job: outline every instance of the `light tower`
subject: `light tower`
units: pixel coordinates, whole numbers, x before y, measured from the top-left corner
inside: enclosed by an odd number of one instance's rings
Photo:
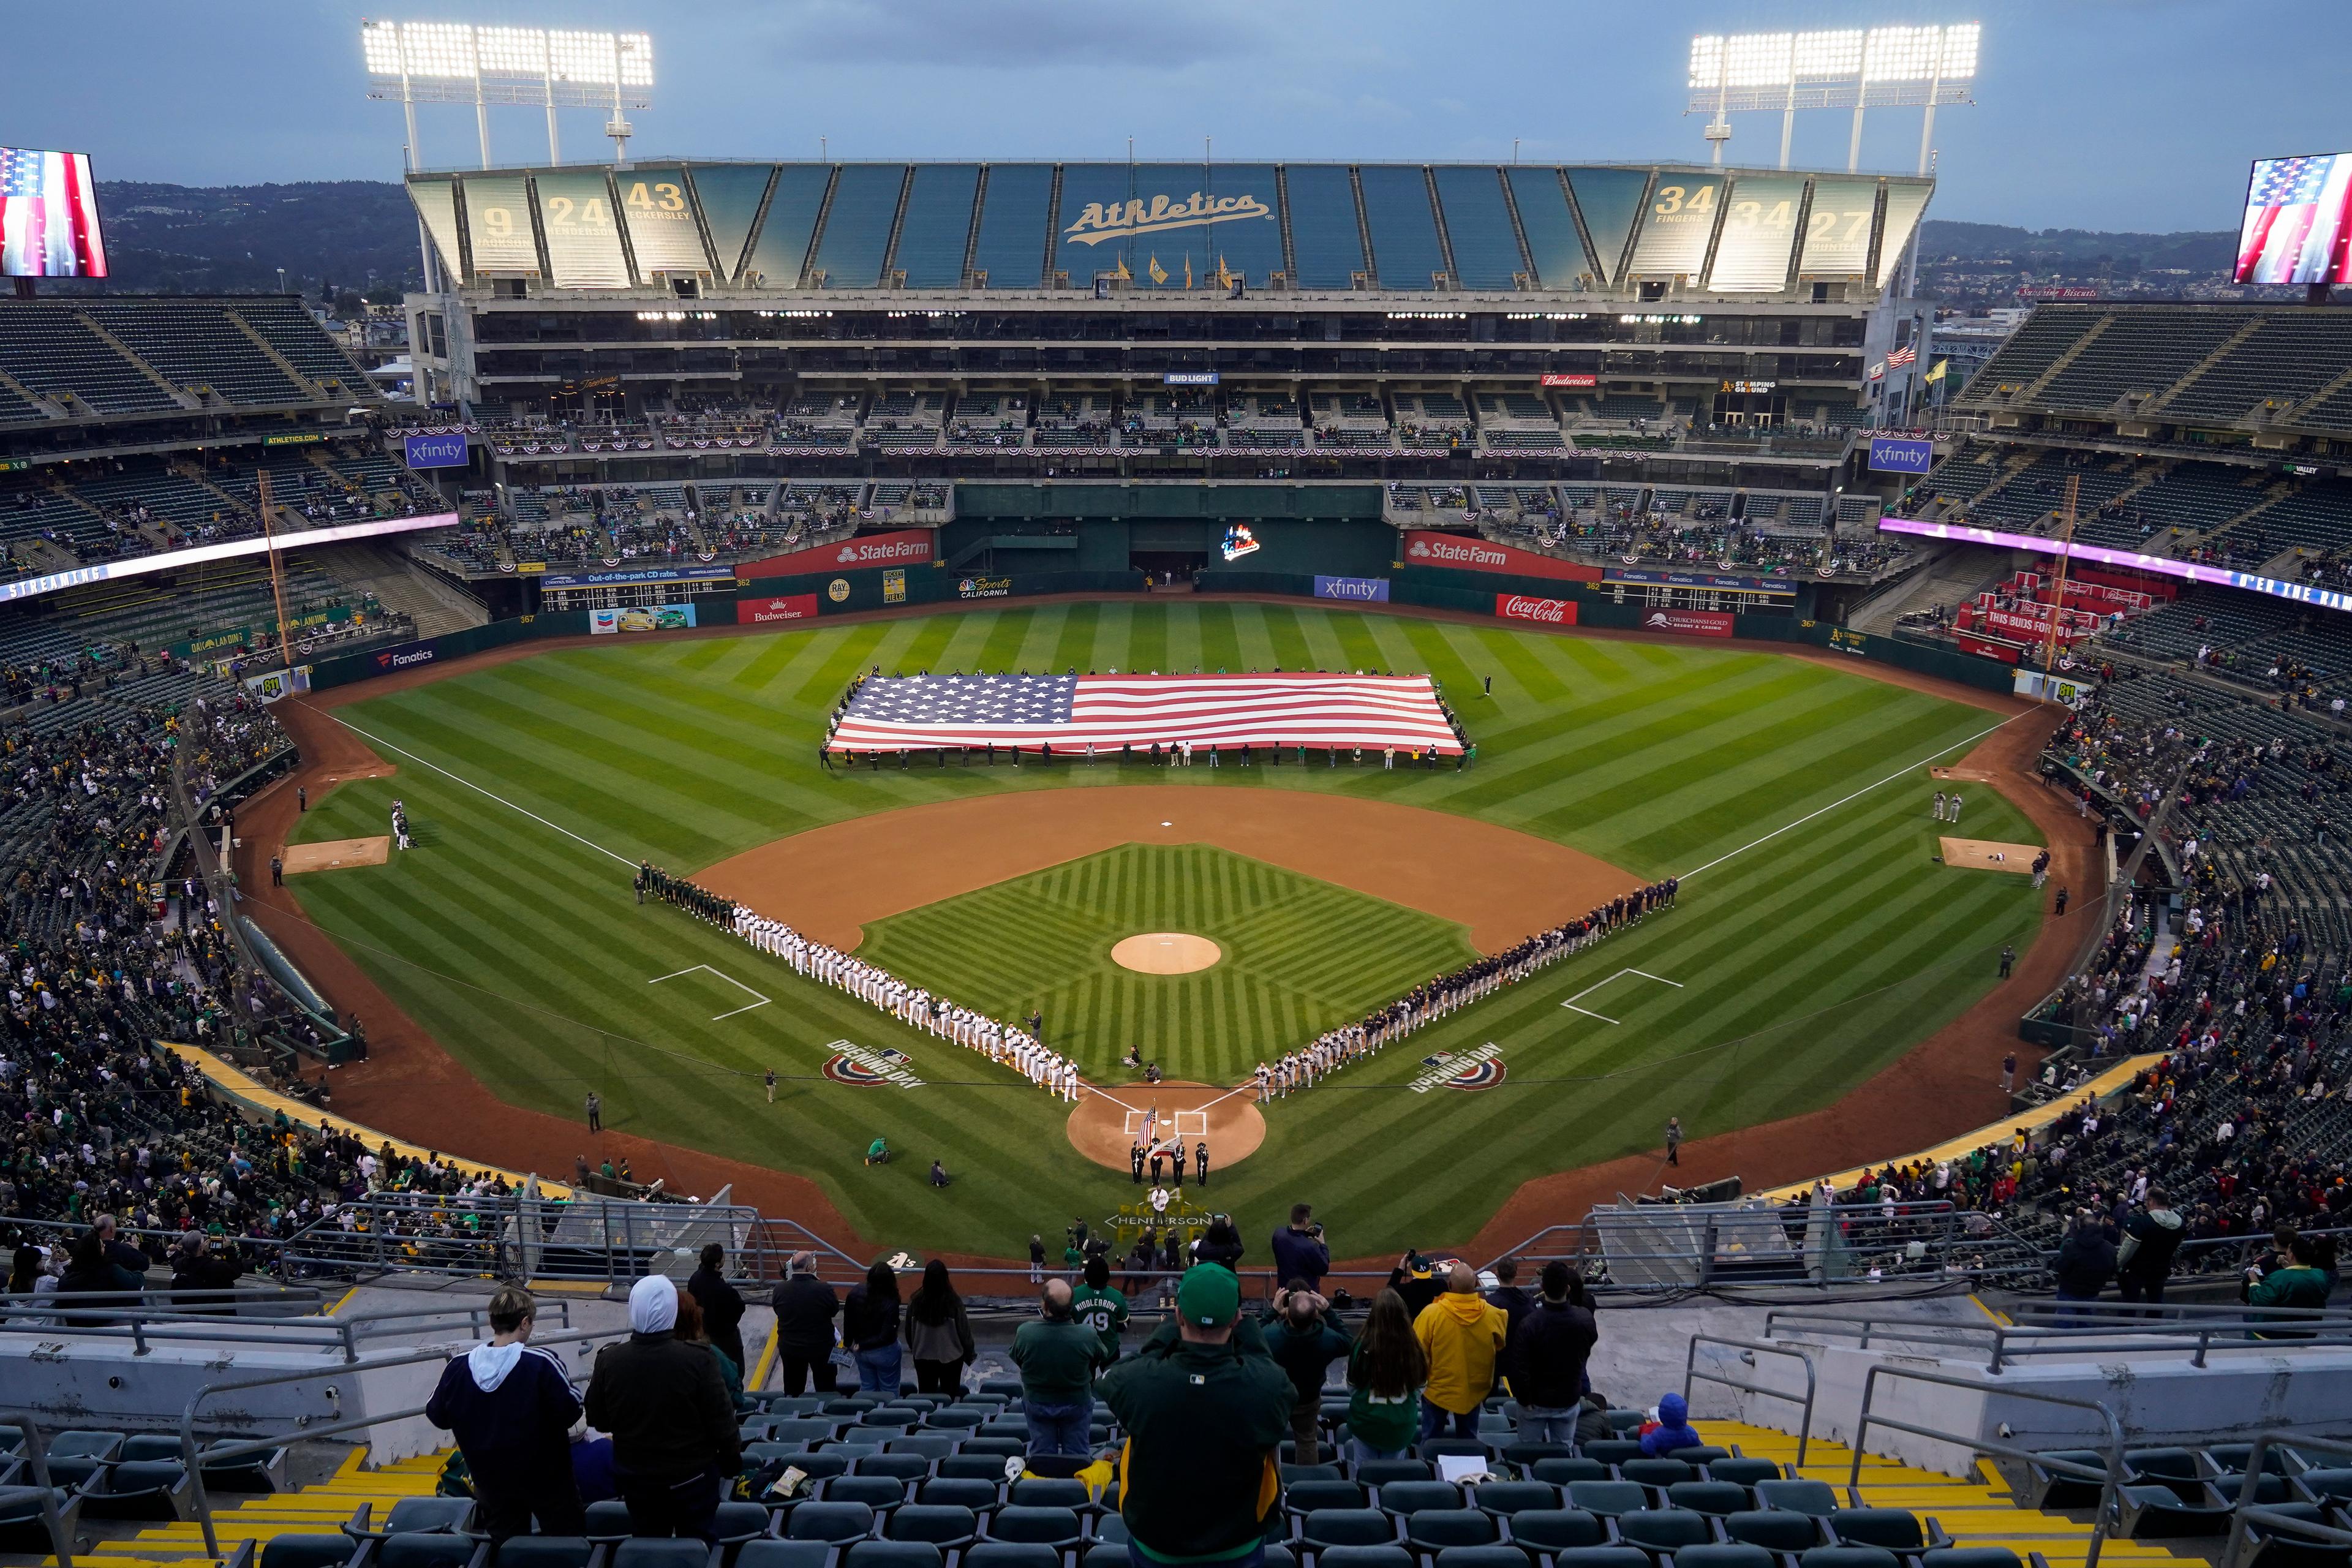
[[[1981,25],[1899,26],[1813,32],[1697,36],[1691,40],[1685,112],[1710,115],[1705,132],[1718,165],[1731,133],[1730,112],[1778,111],[1782,115],[1780,168],[1789,168],[1795,114],[1801,110],[1851,110],[1848,171],[1858,171],[1864,113],[1868,108],[1920,107],[1924,112],[1917,171],[1924,175],[1930,166],[1935,110],[1940,105],[1971,104],[1970,87],[1978,69]]]
[[[422,167],[415,110],[417,102],[470,102],[475,106],[481,165],[491,166],[488,107],[510,104],[543,110],[550,163],[562,161],[556,110],[567,107],[607,110],[611,115],[605,130],[621,153],[632,131],[624,111],[650,108],[654,58],[649,35],[362,19],[362,34],[370,99],[400,100],[404,110],[408,140],[405,165],[411,172]]]

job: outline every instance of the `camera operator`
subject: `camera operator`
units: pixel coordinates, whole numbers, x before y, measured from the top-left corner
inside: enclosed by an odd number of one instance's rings
[[[1266,1348],[1272,1359],[1290,1378],[1295,1396],[1290,1421],[1297,1465],[1318,1464],[1322,1388],[1331,1361],[1349,1354],[1353,1342],[1331,1318],[1326,1300],[1302,1279],[1294,1278],[1276,1293],[1265,1321]]]
[[[1271,1244],[1274,1271],[1277,1280],[1302,1280],[1308,1290],[1319,1293],[1330,1264],[1330,1253],[1321,1223],[1312,1221],[1312,1206],[1305,1202],[1293,1205],[1288,1226],[1273,1233]]]

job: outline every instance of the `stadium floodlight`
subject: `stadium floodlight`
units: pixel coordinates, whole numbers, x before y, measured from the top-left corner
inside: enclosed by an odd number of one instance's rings
[[[1788,168],[1794,118],[1799,110],[1847,109],[1854,114],[1848,170],[1857,169],[1864,112],[1867,107],[1918,107],[1926,110],[1919,172],[1926,173],[1936,106],[1971,103],[1970,85],[1978,72],[1981,25],[1969,23],[1943,26],[1901,26],[1811,32],[1699,36],[1692,38],[1685,112],[1711,114],[1706,132],[1719,164],[1730,131],[1727,115],[1733,111],[1780,110],[1783,117],[1780,167]]]
[[[555,110],[567,107],[605,109],[624,139],[628,132],[622,111],[649,108],[654,77],[650,35],[421,22],[399,23],[362,18],[362,35],[369,98],[401,100],[406,112],[412,169],[419,165],[414,105],[417,102],[472,102],[476,107],[483,166],[490,166],[487,109],[491,104],[542,107],[547,116],[550,162],[561,162]]]

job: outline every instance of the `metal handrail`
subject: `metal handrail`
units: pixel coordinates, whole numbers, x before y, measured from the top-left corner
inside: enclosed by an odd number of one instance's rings
[[[190,1483],[190,1502],[201,1526],[207,1555],[219,1558],[218,1541],[194,1430],[199,1406],[216,1394],[315,1379],[327,1373],[316,1368],[205,1384],[184,1405],[179,1424],[183,1462]],[[334,1422],[322,1426],[302,1426],[299,1436],[306,1439],[322,1437],[425,1415],[425,1405],[414,1408]],[[282,1436],[220,1443],[201,1456],[215,1465],[284,1447],[289,1439]],[[350,1365],[343,1370],[355,1373],[453,1358],[453,1351],[446,1346]],[[616,1341],[627,1337],[628,1329],[577,1331],[533,1338],[530,1343],[540,1347],[602,1339]],[[62,1561],[58,1568],[71,1568]]]
[[[58,1568],[72,1568],[70,1552],[72,1542],[57,1503],[57,1494],[47,1465],[46,1445],[40,1434],[36,1415],[28,1409],[0,1409],[0,1418],[13,1422],[21,1433],[34,1473],[35,1483],[40,1490],[42,1520],[50,1537]]]
[[[0,1296],[0,1311],[9,1303],[38,1304],[37,1311],[0,1320],[0,1333],[53,1333],[62,1326],[84,1339],[131,1339],[136,1357],[151,1353],[152,1341],[277,1344],[291,1349],[341,1349],[346,1364],[358,1361],[362,1339],[405,1331],[429,1319],[463,1319],[465,1329],[478,1335],[487,1326],[488,1304],[447,1305],[337,1317],[323,1314],[245,1320],[223,1314],[184,1310],[141,1310],[136,1306],[137,1292]],[[551,1303],[565,1329],[570,1327],[570,1300],[551,1297]],[[79,1322],[84,1316],[130,1319],[128,1322]]]
[[[2201,1310],[2226,1315],[2174,1322],[2130,1318],[2127,1306],[2100,1310],[2102,1321],[2081,1326],[2064,1325],[1927,1322],[1787,1309],[1769,1310],[1764,1332],[1768,1340],[1786,1325],[1814,1334],[1852,1333],[1860,1350],[1869,1348],[1872,1337],[1975,1350],[1966,1340],[1981,1335],[1990,1372],[2000,1374],[2008,1362],[2036,1356],[2084,1356],[2107,1352],[2153,1352],[2192,1344],[2189,1364],[2203,1369],[2213,1348],[2250,1348],[2273,1339],[2317,1347],[2352,1344],[2352,1318],[2339,1310],[2224,1306]],[[2183,1303],[2183,1311],[2200,1310]]]
[[[1692,1335],[1686,1358],[1684,1398],[1687,1405],[1695,1381],[1706,1381],[1750,1394],[1779,1398],[1801,1404],[1801,1413],[1796,1463],[1801,1468],[1805,1462],[1817,1390],[1817,1370],[1810,1354],[1790,1346],[1701,1333]],[[1750,1365],[1754,1352],[1763,1352],[1787,1356],[1801,1362],[1805,1371],[1805,1392],[1801,1400],[1786,1391],[1750,1382],[1743,1382],[1717,1373],[1696,1370],[1697,1349],[1702,1342],[1748,1351]]]
[[[2352,1441],[2267,1432],[2256,1436],[2246,1458],[2244,1477],[2232,1515],[2231,1527],[2226,1549],[2219,1562],[2226,1568],[2240,1562],[2248,1522],[2266,1524],[2310,1539],[2352,1543],[2352,1531],[2284,1514],[2255,1502],[2266,1455],[2272,1447],[2292,1444],[2294,1447],[2352,1457]]]
[[[1866,1430],[1874,1422],[1882,1427],[1948,1443],[1980,1453],[2032,1462],[2058,1474],[2101,1481],[2102,1491],[2083,1568],[2096,1568],[2122,1484],[2124,1437],[2121,1423],[2113,1411],[2099,1403],[2004,1386],[1998,1391],[2005,1396],[2095,1412],[2105,1425],[2108,1436],[2104,1473],[2074,1461],[2045,1456],[2020,1446],[1923,1426],[1871,1413],[1877,1381],[1882,1375],[1984,1393],[1991,1388],[1982,1382],[1882,1363],[1869,1368],[1853,1442],[1849,1491],[1859,1486]]]

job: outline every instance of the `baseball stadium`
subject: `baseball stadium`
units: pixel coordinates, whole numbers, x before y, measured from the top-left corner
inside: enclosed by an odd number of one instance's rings
[[[1,1328],[0,1554],[291,1568],[1990,1568],[2340,1563],[2352,1538],[2336,1221],[2352,1212],[2345,675],[2352,652],[2352,334],[2299,257],[2334,172],[2256,164],[2240,261],[2242,300],[2042,302],[1959,384],[1915,276],[1934,174],[1702,163],[633,160],[627,34],[606,75],[612,159],[490,163],[405,174],[422,269],[389,367],[292,294],[142,295],[33,286],[107,275],[87,157],[0,149],[16,298],[0,300],[0,633],[11,974],[0,1216],[16,1248]],[[1276,1391],[1249,1541],[1206,1547],[1148,1500],[1193,1460],[1156,1472],[1147,1376],[1263,1308],[1265,1339],[1335,1334]],[[533,1510],[476,1422],[509,1375],[546,1380],[614,1456],[605,1498]],[[719,1455],[656,1500],[642,1431],[705,1393],[706,1357],[648,1396],[611,1367],[702,1339],[730,1382]],[[1385,1442],[1359,1371],[1393,1305],[1425,1351],[1406,1441]],[[444,65],[449,29],[366,23],[371,92],[408,101]],[[1797,79],[1737,102],[1719,38],[1694,46],[1695,107],[1798,112]],[[1922,91],[1864,103],[1935,107],[1974,72],[1975,27],[1946,29]],[[1076,1291],[1095,1363],[1068,1388],[1043,1371]],[[509,30],[459,27],[478,108],[488,96]]]

